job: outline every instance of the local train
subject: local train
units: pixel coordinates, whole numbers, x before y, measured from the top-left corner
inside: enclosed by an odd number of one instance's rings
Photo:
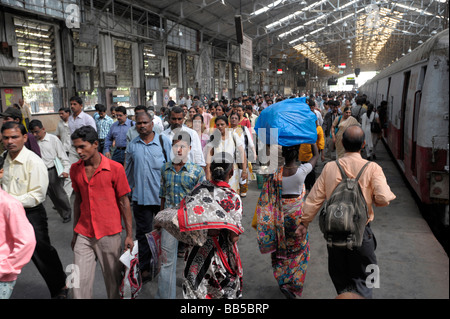
[[[444,226],[448,227],[449,201],[449,52],[449,30],[447,29],[432,37],[414,50],[389,66],[359,88],[359,93],[367,95],[368,100],[376,106],[380,105],[381,101],[387,101],[387,124],[383,133],[383,138],[391,153],[412,188],[426,209],[428,207]]]

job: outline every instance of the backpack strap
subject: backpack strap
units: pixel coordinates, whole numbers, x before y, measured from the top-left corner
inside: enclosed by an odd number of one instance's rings
[[[164,146],[162,136],[163,135],[159,134],[159,140],[163,153],[166,163],[167,161],[168,163],[167,156]]]
[[[355,180],[358,181],[363,172],[370,162],[371,161],[367,161],[365,165],[362,167]]]
[[[336,163],[341,173],[343,179],[347,180],[348,178],[345,172],[342,168],[340,164],[339,165],[339,160],[336,160]]]
[[[367,161],[365,165],[362,167],[357,176],[355,179],[356,183],[358,181],[363,172],[370,162],[371,161]],[[343,169],[339,163],[339,160],[336,160],[336,163],[340,171],[343,178],[344,179],[348,179],[348,177]]]

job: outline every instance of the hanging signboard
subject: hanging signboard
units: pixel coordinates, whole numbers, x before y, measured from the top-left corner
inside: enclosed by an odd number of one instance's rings
[[[249,71],[253,71],[253,62],[252,43],[252,39],[244,34],[243,37],[243,42],[240,46],[240,50],[241,68]]]

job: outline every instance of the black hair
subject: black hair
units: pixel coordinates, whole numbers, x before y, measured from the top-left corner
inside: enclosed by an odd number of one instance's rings
[[[88,125],[81,127],[77,129],[72,133],[71,138],[73,140],[77,139],[81,139],[88,142],[92,144],[96,141],[98,140],[98,135],[96,131],[92,126]]]
[[[35,119],[31,121],[28,126],[31,131],[34,127],[38,126],[37,127],[41,129],[43,128],[43,125],[41,121],[36,119]]]
[[[81,105],[83,105],[83,101],[82,101],[81,97],[77,96],[74,96],[70,98],[69,101],[69,102],[74,101]]]
[[[59,111],[63,111],[70,114],[71,113],[71,109],[66,107],[61,107],[59,110]]]
[[[146,106],[142,105],[137,105],[134,109],[135,113],[137,111],[143,110],[147,112],[148,110],[148,108]]]
[[[145,112],[140,112],[136,113],[135,117],[135,121],[142,116],[144,116],[144,115],[148,117],[150,120],[151,121],[153,120],[153,116],[148,112],[147,111]]]
[[[102,104],[97,104],[96,103],[95,108],[97,111],[98,112],[106,112],[107,108]]]
[[[218,120],[222,120],[225,121],[225,122],[228,127],[229,122],[227,117],[225,115],[221,115],[223,116],[216,117],[215,122],[216,125]]]
[[[298,158],[299,153],[299,149],[300,145],[295,145],[293,146],[282,146],[282,156],[284,157],[285,161],[285,162],[289,162]]]
[[[360,151],[365,140],[365,135],[363,130],[361,129],[359,134],[354,134],[348,133],[349,131],[348,129],[354,126],[361,127],[358,125],[354,125],[350,126],[344,131],[342,139],[342,143],[344,147],[344,149],[348,152],[358,152]]]
[[[170,114],[171,115],[173,113],[184,113],[183,109],[182,108],[178,106],[175,106],[171,109]]]
[[[204,120],[203,117],[200,113],[196,113],[196,115],[195,113],[192,119],[193,120],[197,117],[199,117],[201,120],[203,124]]]
[[[176,132],[172,139],[172,143],[176,141],[181,141],[181,140],[187,143],[189,147],[191,144],[191,137],[189,133],[185,131],[181,131],[181,129],[177,134]]]
[[[127,112],[125,107],[123,106],[117,106],[115,110],[116,112],[120,112],[124,114],[125,115],[127,115]]]
[[[13,121],[9,121],[2,124],[1,132],[2,134],[5,130],[10,129],[19,128],[23,136],[27,134],[27,131],[24,125],[20,123]]]
[[[226,180],[228,175],[233,168],[233,159],[231,155],[229,153],[225,152],[221,152],[214,155],[210,166],[211,176],[213,180],[218,181],[224,181]]]
[[[4,160],[3,156],[0,156],[0,171],[2,169],[4,164]]]

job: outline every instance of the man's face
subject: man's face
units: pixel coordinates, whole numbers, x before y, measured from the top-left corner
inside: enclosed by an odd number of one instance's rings
[[[95,141],[92,145],[89,141],[84,141],[80,138],[72,140],[72,141],[77,153],[81,160],[86,161],[92,158],[98,151],[98,141]]]
[[[37,126],[35,126],[30,132],[34,135],[37,140],[41,140],[45,137],[46,131],[45,133],[45,128],[40,128]]]
[[[70,107],[72,111],[73,114],[76,115],[77,115],[82,111],[83,107],[82,105],[75,101],[70,101]]]
[[[99,117],[103,119],[105,117],[106,113],[107,112],[98,112],[99,116]]]
[[[184,120],[183,113],[177,113],[171,112],[170,119],[171,129],[174,129],[182,126]]]
[[[61,111],[59,111],[59,116],[63,121],[67,122],[68,118],[69,118],[70,114],[69,112]]]
[[[118,120],[120,124],[124,124],[126,122],[126,118],[127,120],[126,114],[125,114],[121,112],[116,112],[116,117]]]
[[[25,134],[24,136],[18,126],[13,128],[4,130],[2,134],[2,138],[4,146],[11,154],[13,156],[19,153],[22,149],[28,138],[29,137]]]
[[[181,162],[185,162],[188,156],[189,152],[191,148],[186,141],[180,140],[178,141],[173,141],[172,149],[175,156],[173,160],[173,162],[177,163]]]
[[[183,108],[183,112],[185,116],[186,116],[186,115],[188,111],[188,107],[186,106],[181,107]]]
[[[138,116],[136,120],[136,129],[140,136],[142,137],[147,136],[152,133],[153,129],[153,121],[148,118],[150,117],[146,116]]]

